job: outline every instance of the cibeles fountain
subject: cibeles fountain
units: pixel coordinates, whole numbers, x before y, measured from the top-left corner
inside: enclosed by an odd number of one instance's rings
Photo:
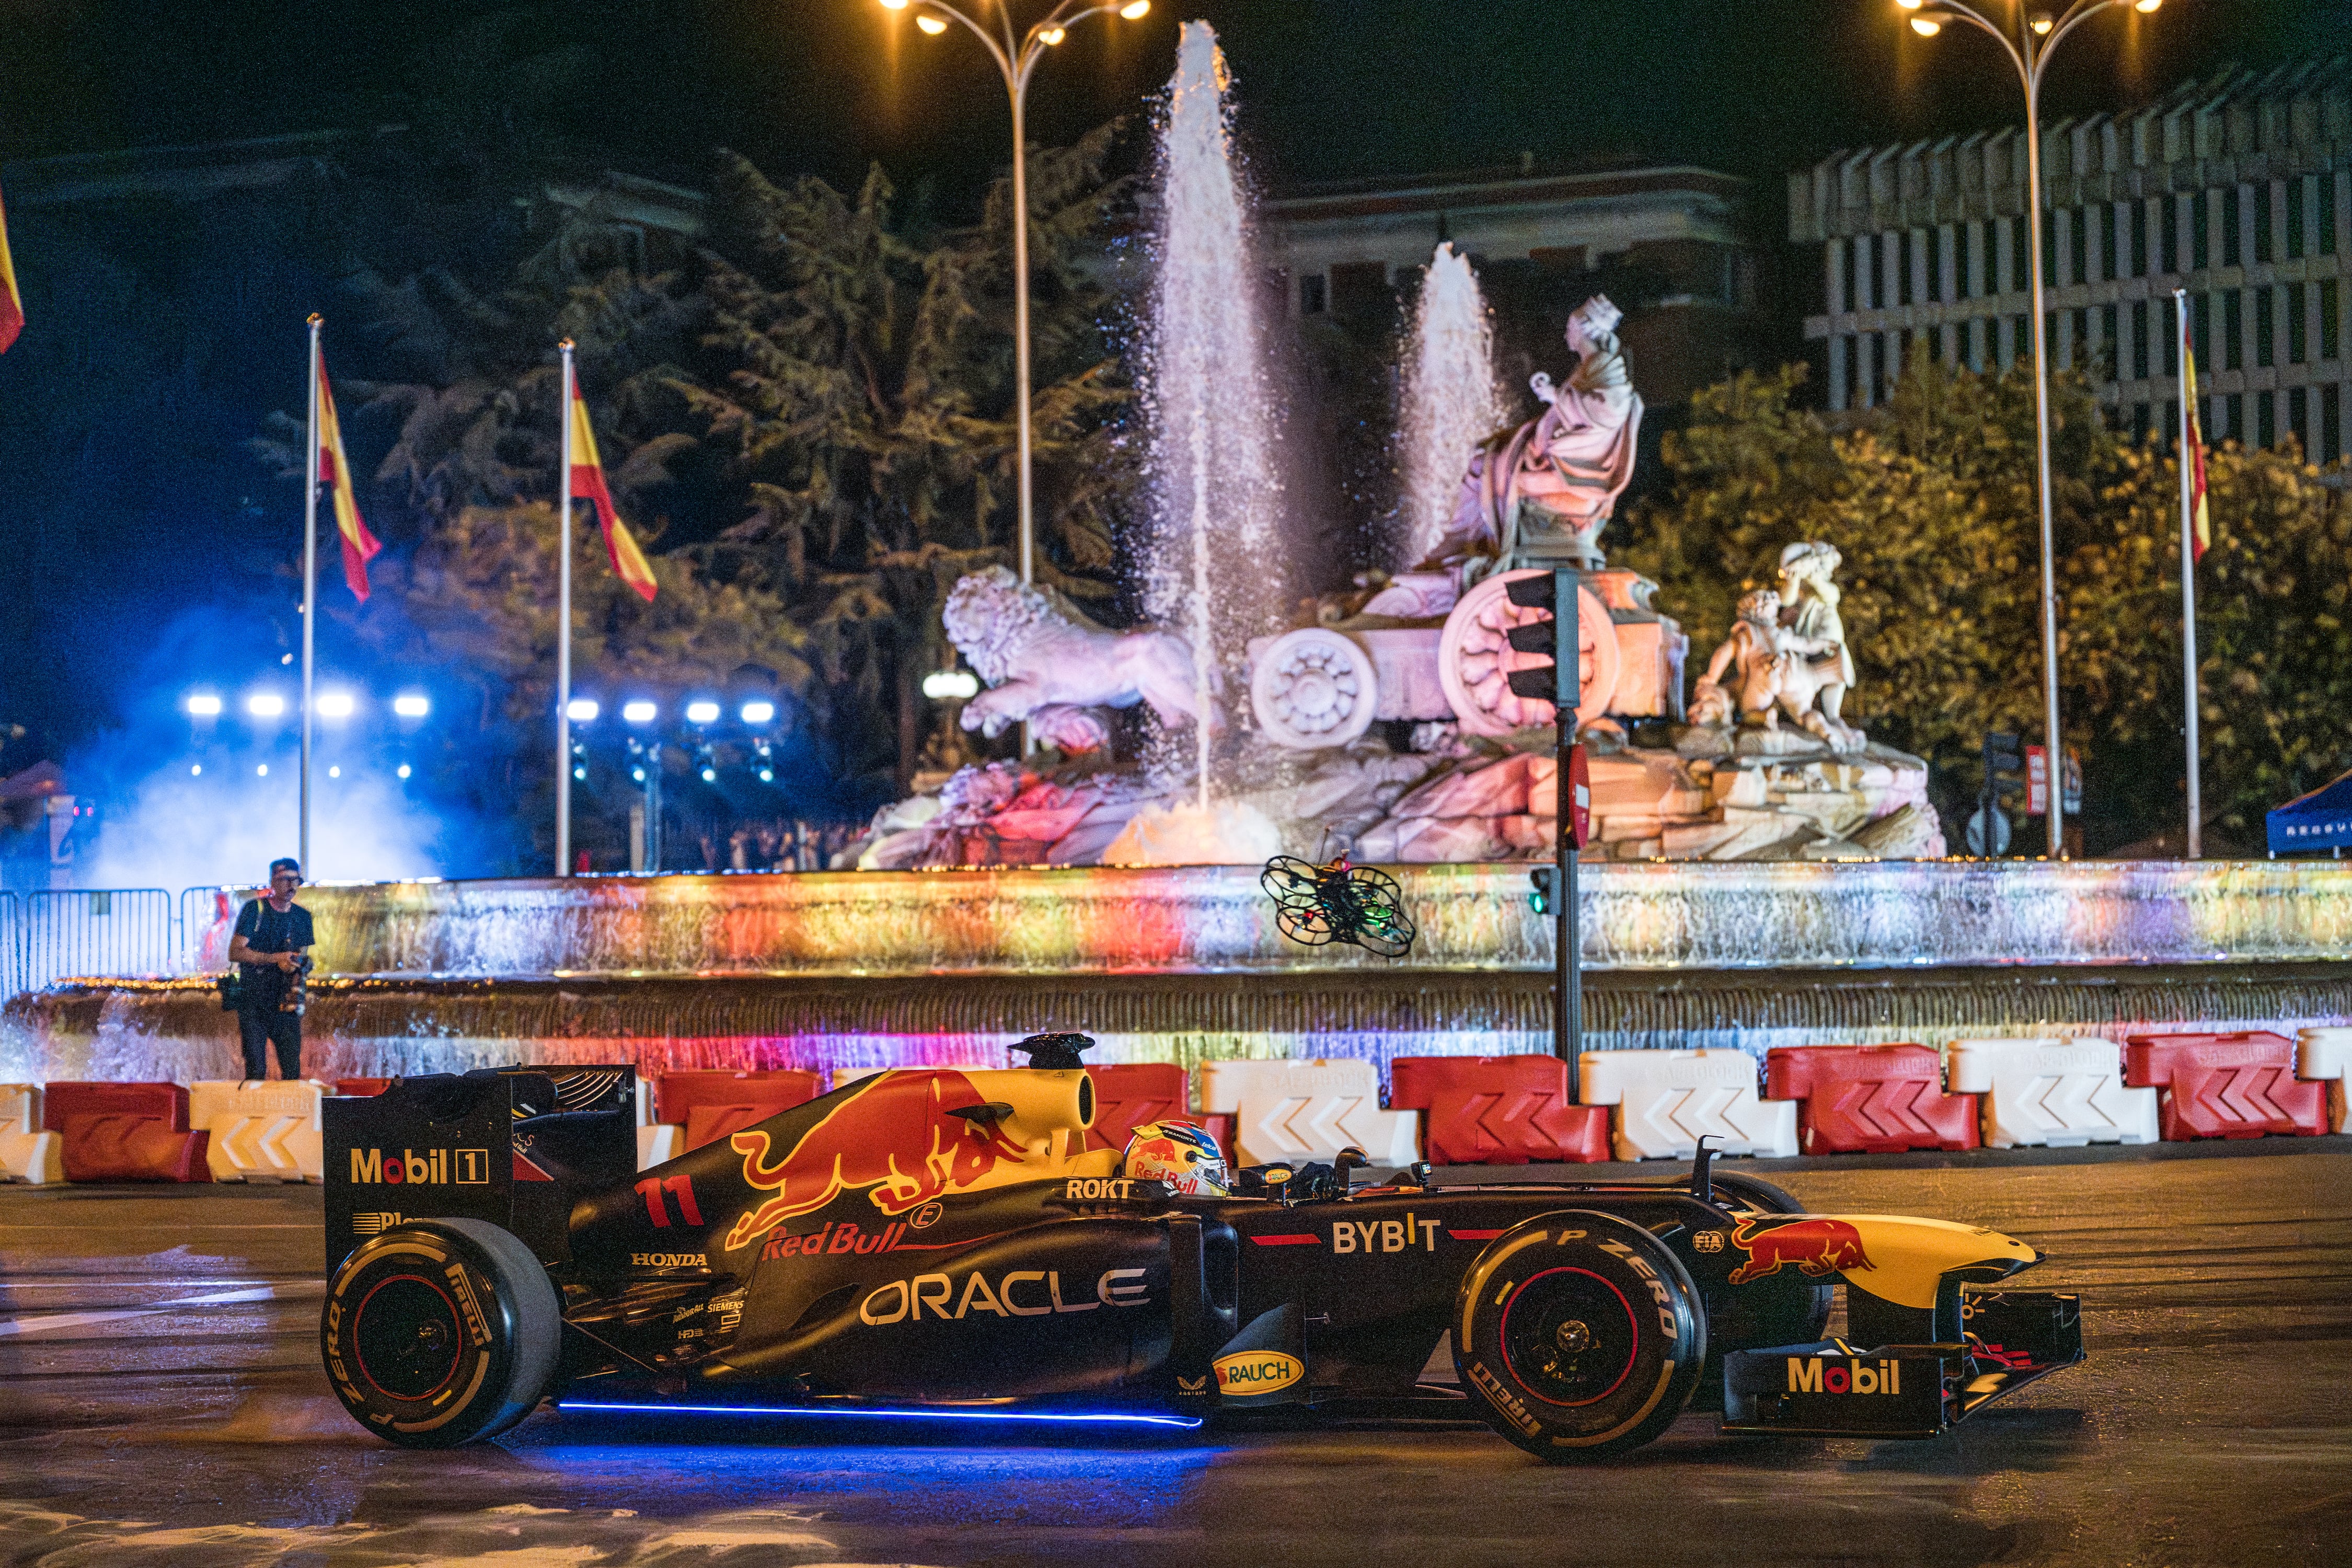
[[[1042,752],[971,767],[884,813],[848,860],[827,873],[395,883],[308,890],[320,935],[305,1065],[318,1076],[377,1076],[512,1062],[635,1061],[641,1069],[1006,1063],[1009,1042],[1042,1029],[1086,1029],[1103,1061],[1507,1053],[1550,1048],[1552,923],[1528,908],[1527,869],[1553,842],[1552,709],[1509,693],[1509,574],[1570,564],[1581,574],[1579,729],[1591,752],[1597,822],[1579,910],[1588,1047],[1776,1045],[2352,1022],[2352,870],[2336,862],[1974,862],[1947,859],[1920,762],[1872,742],[1866,715],[1900,698],[1854,688],[1870,661],[1845,638],[1835,549],[1797,538],[1702,663],[1652,583],[1608,560],[1615,509],[1633,475],[1643,409],[1615,303],[1584,299],[1531,405],[1497,386],[1488,321],[1468,258],[1437,248],[1401,357],[1400,495],[1388,567],[1318,598],[1285,521],[1304,508],[1284,483],[1285,415],[1260,319],[1246,186],[1233,152],[1233,84],[1209,27],[1188,23],[1162,116],[1148,338],[1138,359],[1150,495],[1135,520],[1140,625],[1111,630],[1001,568],[967,577],[946,601],[946,632],[984,686],[960,721],[982,734],[1025,722]],[[238,1047],[207,980],[194,974],[83,979],[12,1000],[0,1022],[0,1079],[233,1077]],[[1277,850],[1386,863],[1421,934],[1403,960],[1285,940],[1255,865]],[[196,944],[217,963],[226,928]]]
[[[1685,701],[1687,637],[1639,573],[1608,566],[1601,538],[1633,475],[1643,408],[1611,300],[1595,295],[1569,317],[1567,374],[1532,378],[1539,414],[1455,449],[1452,503],[1415,563],[1307,603],[1303,626],[1257,635],[1206,586],[1156,595],[1174,623],[1113,635],[998,568],[960,583],[945,616],[950,639],[988,685],[961,721],[992,735],[1018,720],[1074,761],[1047,773],[1004,763],[958,773],[934,796],[887,811],[855,856],[865,869],[981,864],[1097,865],[1258,861],[1279,850],[1403,864],[1549,859],[1554,834],[1554,707],[1512,693],[1508,674],[1539,658],[1512,649],[1509,629],[1539,616],[1507,598],[1509,581],[1566,566],[1580,574],[1579,734],[1590,746],[1596,860],[1932,859],[1946,853],[1921,760],[1872,742],[1843,713],[1856,671],[1839,613],[1833,546],[1793,541],[1780,558],[1780,588],[1751,593]],[[1457,392],[1428,373],[1443,365],[1486,404],[1492,366],[1464,348],[1486,336],[1447,318],[1485,313],[1466,262],[1442,246],[1424,285],[1402,418],[1414,470],[1439,472]],[[1168,478],[1185,501],[1154,538],[1160,554],[1203,563],[1220,553],[1207,484],[1180,463]],[[1112,755],[1110,710],[1139,705],[1192,737],[1183,769]],[[1205,322],[1162,309],[1156,366],[1215,375],[1220,360],[1191,350],[1194,334],[1249,331],[1221,313]],[[1220,644],[1244,624],[1247,724],[1227,725]],[[1265,522],[1255,516],[1236,527],[1229,555],[1271,578]],[[1198,421],[1213,397],[1161,384],[1154,398]],[[1207,442],[1161,437],[1179,452],[1206,450]],[[1263,498],[1270,479],[1227,492]]]

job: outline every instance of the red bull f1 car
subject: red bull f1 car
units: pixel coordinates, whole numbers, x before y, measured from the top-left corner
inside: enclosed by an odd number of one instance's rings
[[[2002,1289],[2038,1253],[1990,1229],[1914,1217],[1806,1214],[1768,1184],[1699,1163],[1686,1180],[1435,1187],[1422,1166],[1374,1186],[1351,1185],[1352,1150],[1332,1166],[1240,1170],[1225,1183],[1181,1173],[1215,1149],[1198,1133],[1138,1139],[1137,1155],[1091,1141],[1095,1088],[1073,1049],[1059,1045],[1017,1070],[888,1070],[647,1170],[636,1170],[631,1068],[505,1069],[398,1080],[380,1096],[325,1102],[328,1293],[320,1332],[333,1390],[358,1422],[397,1445],[440,1447],[496,1436],[551,1397],[566,1407],[1138,1422],[1174,1426],[1308,1416],[1472,1414],[1545,1460],[1591,1460],[1645,1444],[1687,1410],[1716,1411],[1727,1432],[1929,1438],[1998,1397],[2083,1358],[2077,1297]],[[1842,1289],[1843,1333],[1825,1331]]]

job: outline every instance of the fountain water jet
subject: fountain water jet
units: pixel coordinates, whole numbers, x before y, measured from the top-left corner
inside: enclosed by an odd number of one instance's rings
[[[1399,510],[1399,566],[1410,566],[1425,559],[1445,535],[1460,495],[1464,458],[1509,420],[1512,410],[1495,373],[1492,321],[1469,258],[1455,253],[1450,242],[1440,242],[1424,274],[1400,384],[1398,437],[1402,472]]]
[[[1279,488],[1267,444],[1277,416],[1268,384],[1245,194],[1230,138],[1229,73],[1213,29],[1204,22],[1185,23],[1160,129],[1158,177],[1160,213],[1154,244],[1156,274],[1143,350],[1150,521],[1141,557],[1146,615],[1158,625],[1183,625],[1192,645],[1198,712],[1211,714],[1210,694],[1223,684],[1220,632],[1235,646],[1273,619],[1283,601],[1274,545]],[[1210,815],[1213,725],[1195,723],[1196,810]]]

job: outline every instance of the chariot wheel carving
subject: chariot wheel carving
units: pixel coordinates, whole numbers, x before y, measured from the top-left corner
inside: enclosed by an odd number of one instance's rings
[[[1507,676],[1513,670],[1549,663],[1544,656],[1520,653],[1507,646],[1508,628],[1542,618],[1542,612],[1514,605],[1507,597],[1506,582],[1542,574],[1528,569],[1489,576],[1466,592],[1445,621],[1439,646],[1440,682],[1463,730],[1481,736],[1504,736],[1525,727],[1554,723],[1554,706],[1550,701],[1521,698],[1508,689]],[[1613,697],[1622,669],[1622,656],[1608,608],[1589,587],[1580,588],[1578,629],[1580,653],[1580,700],[1576,717],[1580,726],[1602,716]]]
[[[1339,633],[1319,627],[1293,631],[1274,641],[1255,662],[1251,679],[1252,708],[1261,727],[1275,742],[1292,749],[1321,749],[1346,745],[1362,735],[1371,723],[1378,703],[1377,673],[1370,655],[1359,643]]]

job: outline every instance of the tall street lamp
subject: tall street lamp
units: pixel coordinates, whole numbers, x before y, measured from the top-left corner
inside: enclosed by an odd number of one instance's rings
[[[1015,306],[1019,563],[1022,583],[1034,583],[1030,303],[1025,169],[1025,94],[1032,72],[1046,51],[1063,42],[1069,26],[1089,16],[1109,14],[1129,20],[1139,19],[1150,10],[1150,0],[1061,0],[1024,35],[1017,36],[1007,0],[877,0],[885,10],[914,10],[917,26],[931,36],[946,32],[949,21],[961,24],[981,40],[1003,75],[1010,97],[1013,135],[1013,268],[1016,279]]]
[[[2025,98],[2028,162],[2027,196],[2031,330],[2035,388],[2045,741],[2044,774],[2049,857],[2060,858],[2063,849],[2063,749],[2060,721],[2051,454],[2052,440],[2045,320],[2039,100],[2042,74],[2056,46],[2091,16],[2126,5],[2141,13],[2156,12],[2163,0],[2077,0],[2033,10],[2013,1],[2006,7],[2011,22],[2007,27],[1987,16],[1977,0],[1894,0],[1898,9],[1910,13],[1909,26],[1921,37],[1933,37],[1955,21],[1968,23],[1999,40],[2017,71]]]

